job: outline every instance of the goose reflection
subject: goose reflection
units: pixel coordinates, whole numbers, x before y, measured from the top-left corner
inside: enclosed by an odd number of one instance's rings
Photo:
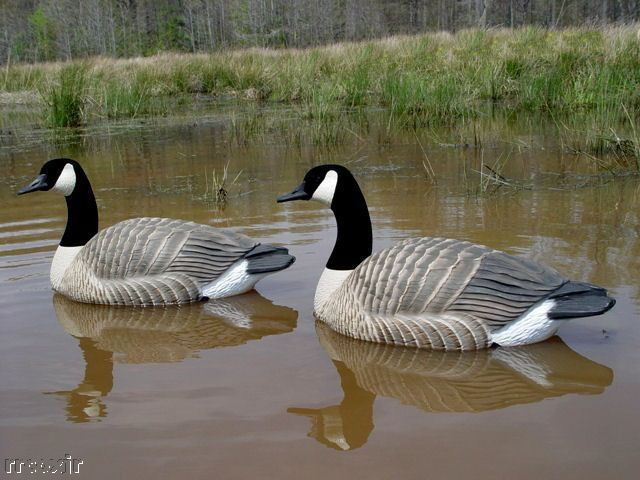
[[[427,412],[478,412],[500,409],[515,405],[531,403],[567,394],[601,394],[613,379],[613,370],[577,354],[557,337],[542,343],[519,347],[467,352],[448,352],[420,350],[359,341],[336,333],[318,321],[316,327],[320,343],[332,360],[341,380],[343,399],[340,404],[319,408],[289,408],[288,412],[309,417],[312,425],[308,435],[329,447],[341,450],[355,449],[365,444],[374,427],[373,406],[376,396],[392,397],[404,404],[414,406]]]
[[[113,388],[113,363],[150,363],[173,362],[196,356],[202,350],[223,347],[238,346],[263,337],[291,332],[296,327],[298,314],[296,310],[275,304],[254,291],[243,295],[220,300],[194,304],[153,308],[119,307],[85,304],[71,301],[60,295],[54,295],[53,302],[57,319],[67,333],[77,338],[85,361],[84,377],[77,387],[68,391],[45,392],[66,397],[67,420],[74,422],[86,422],[106,416],[107,410],[103,400]]]

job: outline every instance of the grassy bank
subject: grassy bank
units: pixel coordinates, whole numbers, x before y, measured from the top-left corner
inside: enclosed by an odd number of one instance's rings
[[[79,123],[98,118],[123,118],[165,112],[162,102],[153,101],[165,97],[195,94],[236,97],[252,101],[270,101],[303,105],[311,116],[326,115],[332,108],[378,106],[389,108],[395,121],[419,125],[473,115],[488,102],[500,102],[520,111],[546,110],[554,113],[578,110],[604,110],[623,103],[634,112],[640,110],[640,44],[637,26],[570,29],[558,31],[529,28],[514,30],[469,30],[454,34],[440,33],[302,50],[243,50],[224,53],[187,55],[167,54],[153,57],[118,60],[99,58],[75,64],[63,63],[8,66],[0,77],[0,89],[6,92],[37,91],[48,105],[56,104],[54,98],[82,96],[80,104],[72,97],[69,107],[80,111]],[[69,76],[82,77],[80,90],[76,81],[69,81]]]
[[[123,60],[97,58],[81,62],[7,66],[0,77],[0,99],[4,105],[36,98],[42,107],[42,122],[53,127],[76,126],[103,120],[169,114],[173,99],[203,95],[254,104],[271,102],[292,107],[298,116],[313,127],[312,141],[317,144],[337,144],[347,131],[343,112],[364,107],[382,107],[387,113],[388,126],[415,128],[466,121],[488,113],[496,105],[517,113],[545,113],[556,118],[569,148],[599,150],[624,148],[638,158],[637,127],[640,110],[640,40],[637,26],[579,28],[553,31],[530,27],[514,30],[466,30],[455,34],[439,33],[302,50],[242,50],[211,54],[171,54]],[[255,134],[255,118],[235,125],[239,138]],[[618,139],[614,129],[626,123],[635,137]],[[300,142],[298,133],[291,133],[290,143]],[[580,125],[574,124],[566,118],[580,118]]]

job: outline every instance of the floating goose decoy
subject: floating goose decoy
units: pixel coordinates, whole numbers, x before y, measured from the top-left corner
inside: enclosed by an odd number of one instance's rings
[[[227,230],[181,220],[143,217],[122,221],[98,233],[98,213],[95,199],[89,180],[79,163],[71,159],[57,158],[45,163],[37,177],[28,185],[19,191],[19,195],[36,191],[53,191],[65,195],[68,212],[67,225],[51,265],[50,278],[53,290],[82,303],[139,305],[181,304],[201,300],[226,297],[250,291],[262,277],[289,267],[295,260],[286,249],[258,243],[246,236]]]
[[[485,246],[459,240],[427,237],[406,240],[372,255],[372,234],[371,223],[365,199],[355,179],[348,169],[339,165],[323,165],[312,168],[295,190],[278,198],[278,202],[297,200],[316,200],[331,208],[337,220],[337,240],[317,286],[314,301],[314,315],[340,334],[367,341],[442,350],[469,350],[486,348],[492,345],[515,346],[543,341],[555,334],[564,319],[602,314],[614,306],[615,300],[607,296],[605,289],[586,283],[570,281],[553,269],[523,258],[512,256]]]

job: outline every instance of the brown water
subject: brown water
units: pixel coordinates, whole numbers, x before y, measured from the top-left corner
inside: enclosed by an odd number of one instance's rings
[[[640,461],[640,286],[640,185],[636,178],[602,179],[580,159],[565,155],[541,124],[510,127],[481,149],[455,146],[457,132],[427,132],[421,140],[436,174],[437,186],[425,179],[422,151],[414,136],[402,135],[381,141],[376,130],[340,149],[288,148],[269,138],[242,148],[232,139],[227,118],[210,117],[196,121],[104,128],[70,139],[43,141],[48,133],[23,131],[2,138],[0,148],[2,217],[0,221],[0,426],[1,458],[60,458],[66,453],[84,461],[79,472],[88,478],[375,478],[594,478],[637,478]],[[348,163],[360,181],[372,211],[375,250],[410,236],[435,235],[463,238],[545,262],[573,278],[603,285],[619,302],[604,316],[567,322],[554,340],[526,347],[459,354],[414,351],[356,342],[315,325],[311,310],[315,286],[336,234],[331,213],[312,203],[275,204],[275,197],[297,185],[309,166],[322,162]],[[69,155],[85,164],[98,199],[102,227],[133,216],[168,216],[235,228],[261,241],[287,245],[298,260],[289,270],[259,282],[258,293],[183,308],[133,309],[79,305],[51,293],[48,281],[49,264],[65,223],[65,203],[55,195],[39,193],[17,198],[14,192],[33,177],[48,157]],[[228,162],[231,175],[243,170],[224,209],[207,201],[207,181]],[[477,170],[499,158],[507,160],[500,174],[521,188],[487,186],[485,194]]]

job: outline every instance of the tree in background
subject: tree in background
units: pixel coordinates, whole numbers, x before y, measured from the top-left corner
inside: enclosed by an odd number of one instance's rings
[[[574,25],[636,22],[640,20],[640,0],[156,0],[0,0],[0,63],[11,61],[32,62],[57,59],[68,59],[96,55],[123,57],[147,55],[166,50],[200,52],[229,47],[259,46],[264,47],[307,47],[335,42],[369,39],[398,34],[410,34],[438,30],[454,31],[465,28],[512,27],[535,25],[552,28]]]
[[[41,7],[37,7],[28,18],[29,23],[35,41],[34,46],[34,56],[36,61],[41,60],[46,61],[54,59],[56,55],[54,44],[56,36],[54,30],[54,24],[46,15]]]

